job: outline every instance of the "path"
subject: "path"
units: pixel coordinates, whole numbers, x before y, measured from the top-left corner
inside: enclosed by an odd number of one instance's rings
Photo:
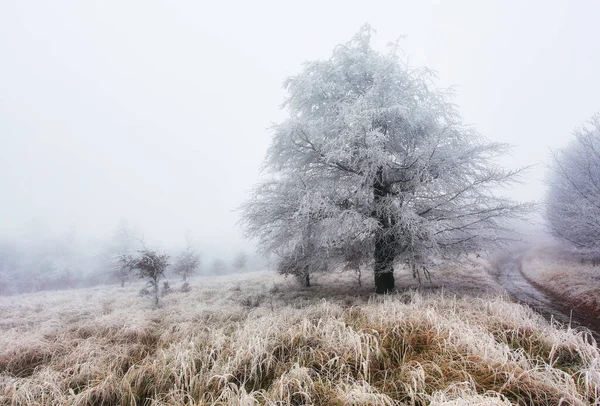
[[[575,309],[559,299],[537,288],[526,280],[521,271],[521,255],[515,255],[499,261],[495,265],[497,271],[496,275],[500,284],[513,299],[520,303],[528,305],[548,319],[554,319],[566,325],[570,325],[573,327],[582,326],[588,328],[594,336],[597,342],[600,342],[600,318],[594,314]]]

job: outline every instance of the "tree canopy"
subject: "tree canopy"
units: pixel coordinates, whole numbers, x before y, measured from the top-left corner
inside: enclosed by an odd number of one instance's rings
[[[290,113],[284,121],[273,126],[273,139],[264,163],[270,176],[257,186],[243,208],[247,235],[256,238],[263,252],[277,255],[291,269],[308,271],[312,268],[374,265],[377,292],[384,293],[394,289],[393,265],[397,262],[407,263],[416,274],[424,270],[438,259],[478,249],[487,244],[498,244],[510,238],[509,231],[503,224],[503,220],[523,214],[530,206],[492,195],[492,189],[513,181],[518,172],[502,169],[493,160],[508,151],[508,145],[488,142],[471,127],[466,126],[452,101],[452,92],[435,88],[433,73],[425,68],[411,68],[399,58],[396,45],[387,54],[374,50],[371,45],[372,28],[364,26],[348,43],[336,46],[330,59],[307,62],[300,73],[287,79],[284,84],[288,94],[283,106]],[[300,262],[291,268],[290,260]]]
[[[138,277],[147,281],[147,285],[151,290],[151,294],[157,306],[159,302],[159,280],[165,276],[166,269],[169,265],[169,255],[165,254],[161,254],[155,251],[144,248],[139,251],[139,255],[132,259],[131,269],[136,272]]]

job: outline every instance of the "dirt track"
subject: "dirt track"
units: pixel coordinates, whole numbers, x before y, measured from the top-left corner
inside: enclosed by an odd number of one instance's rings
[[[596,341],[600,343],[600,317],[596,314],[573,307],[563,300],[535,286],[524,277],[521,271],[521,259],[522,255],[515,254],[499,260],[495,265],[496,271],[496,276],[500,284],[513,299],[520,303],[528,305],[548,319],[553,319],[559,321],[560,323],[574,327],[582,326],[590,330],[595,337]]]

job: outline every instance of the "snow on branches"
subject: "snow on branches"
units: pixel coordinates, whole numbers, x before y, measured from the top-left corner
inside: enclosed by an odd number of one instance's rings
[[[588,127],[581,127],[574,131],[574,140],[564,149],[552,153],[551,171],[548,180],[549,187],[546,202],[546,220],[553,235],[570,246],[585,258],[597,260],[600,256],[600,113],[596,113],[590,121]]]
[[[511,237],[502,220],[523,215],[531,206],[494,196],[490,190],[514,181],[519,171],[509,171],[494,165],[494,159],[508,151],[507,145],[488,142],[473,129],[465,126],[451,99],[451,92],[435,89],[433,75],[428,69],[414,69],[401,62],[394,52],[386,54],[373,50],[370,45],[371,29],[365,25],[347,44],[337,46],[329,60],[306,63],[302,72],[286,80],[288,118],[273,127],[274,137],[264,164],[271,177],[258,185],[243,208],[247,235],[256,238],[264,252],[278,255],[287,266],[293,258],[329,269],[352,262],[356,266],[374,264],[377,292],[384,293],[394,289],[393,264],[399,261],[406,263],[418,272],[442,257],[480,249],[483,245],[501,243]]]

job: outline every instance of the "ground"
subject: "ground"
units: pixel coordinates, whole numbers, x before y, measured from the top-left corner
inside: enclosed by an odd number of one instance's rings
[[[363,285],[359,288],[354,274],[315,275],[311,289],[298,288],[294,281],[268,272],[225,277],[192,278],[190,292],[176,292],[164,297],[158,309],[146,298],[138,297],[139,283],[122,289],[112,286],[65,292],[41,293],[0,298],[0,404],[29,405],[288,405],[451,405],[569,404],[584,405],[600,403],[600,351],[588,333],[553,325],[528,308],[505,299],[483,260],[471,258],[463,265],[443,268],[434,274],[433,286],[422,286],[420,291],[411,276],[400,269],[397,274],[398,285],[410,288],[402,293],[380,297],[369,296],[373,290],[372,275],[363,275]],[[176,291],[179,283],[170,282]]]
[[[588,262],[582,262],[566,251],[555,245],[546,245],[530,249],[525,255],[522,262],[522,271],[525,277],[539,286],[549,291],[553,294],[567,301],[572,305],[594,313],[600,316],[600,266],[595,266]]]

